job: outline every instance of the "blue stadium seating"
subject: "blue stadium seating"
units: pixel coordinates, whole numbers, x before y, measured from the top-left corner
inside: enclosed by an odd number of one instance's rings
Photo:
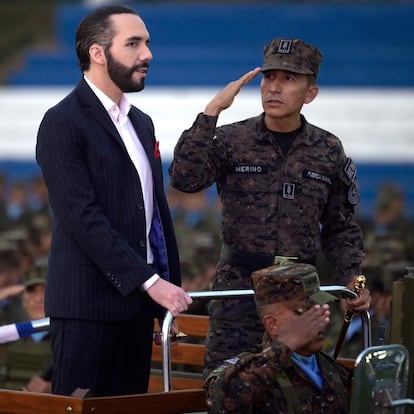
[[[190,86],[195,85],[222,85],[235,76],[261,64],[263,44],[275,37],[301,37],[318,46],[325,56],[319,80],[320,85],[414,87],[414,24],[414,4],[408,4],[351,4],[295,4],[291,5],[231,4],[147,4],[132,3],[133,7],[142,15],[151,34],[151,45],[154,55],[148,85]],[[80,77],[73,45],[75,31],[80,20],[91,9],[80,5],[67,4],[56,8],[56,48],[48,53],[31,51],[25,56],[25,64],[20,71],[9,74],[8,83],[14,85],[74,85]]]
[[[202,4],[195,4],[131,3],[145,21],[151,34],[151,46],[154,56],[147,85],[164,86],[222,86],[239,74],[261,64],[264,43],[275,37],[300,37],[319,47],[325,57],[318,83],[323,86],[391,87],[414,88],[414,4],[285,4],[281,5],[263,4]],[[25,65],[20,70],[9,75],[7,84],[19,86],[48,85],[76,85],[80,75],[73,46],[76,28],[81,18],[91,10],[81,5],[68,4],[56,8],[56,47],[47,51],[29,51],[24,58]],[[397,182],[407,195],[407,211],[414,216],[414,164],[377,164],[359,165],[359,176],[364,194],[360,212],[367,215],[372,212],[379,183],[385,180]],[[37,172],[37,166],[29,163],[12,163],[3,160],[0,164],[0,169],[8,171],[12,177]]]

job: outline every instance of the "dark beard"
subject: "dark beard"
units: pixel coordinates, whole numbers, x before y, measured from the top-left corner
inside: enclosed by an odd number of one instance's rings
[[[121,91],[125,93],[132,92],[138,92],[144,89],[145,85],[145,79],[143,78],[138,82],[133,80],[133,73],[143,67],[148,68],[148,63],[144,63],[140,65],[134,65],[133,67],[129,68],[113,58],[109,50],[105,53],[107,60],[108,70],[108,74],[111,79],[114,83]]]

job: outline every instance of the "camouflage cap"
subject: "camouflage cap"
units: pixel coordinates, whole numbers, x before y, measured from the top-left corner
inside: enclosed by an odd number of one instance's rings
[[[47,268],[47,259],[37,260],[24,274],[24,286],[27,288],[36,284],[46,284]]]
[[[282,265],[276,265],[261,269],[252,273],[252,282],[255,293],[255,299],[257,307],[277,303],[282,303],[294,311],[306,310],[316,303],[322,305],[338,299],[336,297],[326,292],[320,290],[319,278],[316,269],[313,265],[300,263],[293,263]]]
[[[315,47],[306,43],[299,39],[288,39],[276,38],[264,47],[264,62],[261,71],[276,70],[282,70],[307,75],[313,75],[317,76],[319,72],[319,68],[322,60],[322,56],[318,49]]]

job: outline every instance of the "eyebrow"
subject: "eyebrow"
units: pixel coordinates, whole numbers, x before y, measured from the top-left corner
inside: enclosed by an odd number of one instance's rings
[[[144,37],[140,36],[132,36],[128,38],[127,37],[126,42],[137,41],[143,41],[147,44],[151,43],[150,42],[150,39],[145,40]]]

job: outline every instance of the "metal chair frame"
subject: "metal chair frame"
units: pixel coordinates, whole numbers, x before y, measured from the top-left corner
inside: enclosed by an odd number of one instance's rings
[[[171,342],[169,333],[173,319],[171,312],[167,311],[162,324],[162,361],[163,384],[164,392],[171,392]],[[209,291],[199,292],[188,292],[189,296],[194,300],[213,300],[227,299],[239,297],[251,297],[255,294],[253,290],[246,290]],[[359,297],[356,293],[343,286],[335,285],[328,286],[320,286],[321,290],[343,298],[349,298],[353,299]],[[371,320],[369,312],[367,311],[362,314],[362,323],[364,348],[367,348],[371,346]]]

